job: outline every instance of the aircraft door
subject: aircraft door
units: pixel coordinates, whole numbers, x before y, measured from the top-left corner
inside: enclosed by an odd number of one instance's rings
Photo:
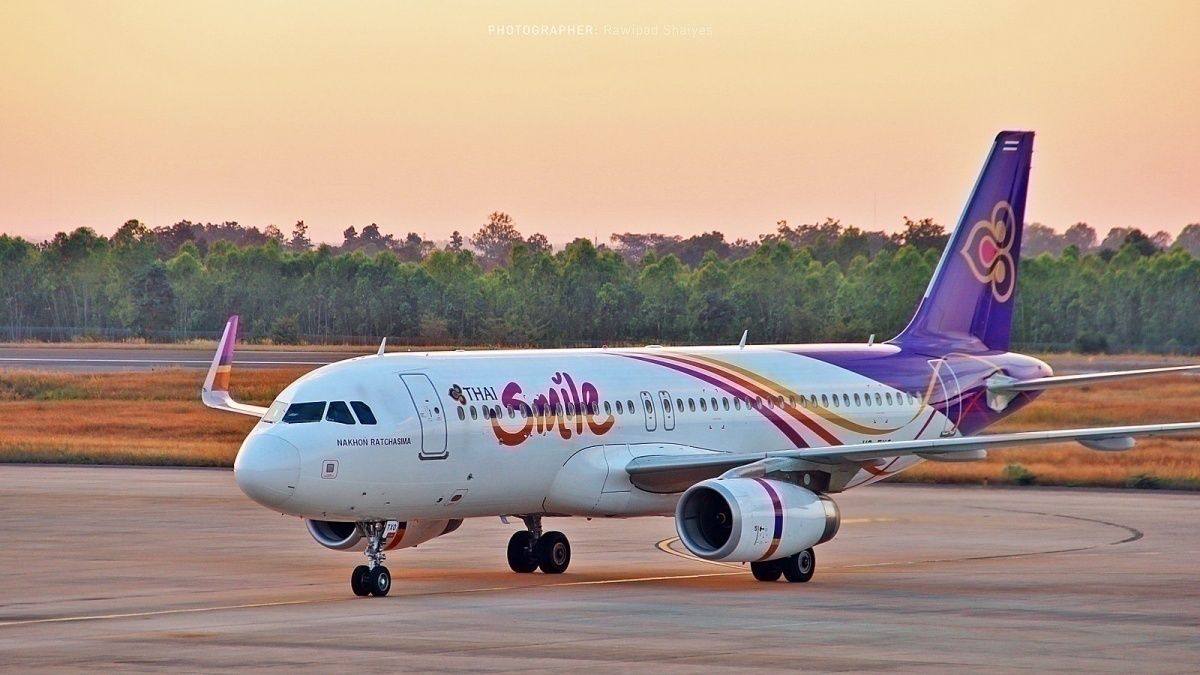
[[[929,399],[929,404],[945,415],[944,426],[940,434],[943,438],[953,436],[957,433],[961,415],[961,394],[958,379],[947,361],[943,359],[929,360],[933,375],[932,374]]]
[[[657,416],[654,407],[654,399],[648,390],[640,393],[642,403],[645,413],[645,427],[647,431],[654,431],[657,427]]]
[[[675,426],[675,419],[670,394],[665,390],[659,392],[659,401],[661,405],[663,420],[663,428],[668,431],[673,430]]]
[[[430,379],[425,374],[401,374],[401,378],[407,389],[417,413],[421,427],[421,446],[419,458],[423,460],[432,459],[443,459],[448,456],[447,443],[447,428],[444,410],[439,396]]]

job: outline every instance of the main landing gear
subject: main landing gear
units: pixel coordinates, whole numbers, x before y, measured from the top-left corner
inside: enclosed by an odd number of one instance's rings
[[[541,515],[521,516],[527,529],[513,534],[508,543],[507,556],[510,567],[516,573],[530,573],[539,568],[546,574],[559,574],[565,571],[569,565],[571,553],[569,541],[563,533],[555,531],[542,532]]]
[[[816,559],[814,550],[810,548],[788,557],[775,560],[751,563],[751,570],[754,577],[759,581],[770,582],[776,581],[782,576],[789,582],[803,583],[811,580],[815,572]]]
[[[356,596],[374,595],[378,597],[386,596],[390,590],[391,584],[390,572],[382,564],[385,559],[382,549],[385,536],[385,522],[364,522],[359,524],[368,540],[365,553],[368,559],[368,565],[359,565],[353,570],[351,578],[351,587]]]

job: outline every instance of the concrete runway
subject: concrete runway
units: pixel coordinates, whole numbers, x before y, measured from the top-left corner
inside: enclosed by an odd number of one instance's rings
[[[504,545],[514,528],[489,519],[472,521],[445,538],[389,555],[395,585],[389,598],[354,598],[348,587],[349,572],[362,555],[327,551],[310,540],[300,521],[261,510],[239,493],[229,472],[217,470],[19,466],[0,467],[0,670],[188,670],[442,671],[717,670],[1054,670],[1194,672],[1200,664],[1200,495],[1123,491],[873,486],[838,496],[846,521],[837,539],[818,548],[818,572],[811,584],[758,583],[743,569],[692,560],[680,553],[670,518],[623,521],[552,520],[547,526],[569,533],[574,551],[571,569],[562,576],[512,574],[504,562]]]
[[[82,373],[128,371],[148,371],[167,368],[179,368],[208,369],[213,357],[213,349],[159,345],[97,346],[56,345],[0,346],[0,371],[22,369]],[[364,347],[359,351],[314,351],[267,349],[239,349],[235,357],[236,365],[247,368],[317,366],[365,354],[374,353],[374,349]]]
[[[213,357],[213,348],[169,345],[95,345],[59,343],[17,344],[0,345],[0,370],[26,369],[80,373],[128,371],[148,371],[167,368],[207,369]],[[285,349],[257,346],[240,346],[235,357],[235,366],[243,368],[317,366],[375,352],[375,348],[366,346],[334,349]],[[1103,357],[1072,357],[1050,358],[1056,374],[1064,375],[1088,372],[1160,367],[1188,363],[1186,359],[1167,360],[1124,356],[1114,360],[1107,360]],[[389,352],[409,349],[401,343],[389,345]],[[413,347],[412,351],[422,351],[422,347]]]

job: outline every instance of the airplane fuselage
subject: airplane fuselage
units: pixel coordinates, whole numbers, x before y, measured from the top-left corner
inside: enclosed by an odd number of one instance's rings
[[[319,368],[288,386],[242,447],[276,444],[286,453],[296,450],[298,472],[261,477],[277,483],[252,496],[279,511],[308,518],[339,521],[433,519],[536,513],[616,517],[672,514],[679,492],[650,492],[631,485],[623,468],[634,456],[767,451],[974,434],[1031,401],[1035,392],[1020,395],[998,411],[987,406],[985,380],[997,375],[1026,379],[1050,375],[1050,368],[1037,359],[1008,352],[933,357],[886,345],[779,345],[775,346],[398,353],[361,357]],[[874,482],[917,464],[919,456],[862,462],[857,471],[820,488],[831,493]],[[314,403],[311,421],[284,421],[283,412],[296,403]],[[363,424],[362,403],[376,423]]]

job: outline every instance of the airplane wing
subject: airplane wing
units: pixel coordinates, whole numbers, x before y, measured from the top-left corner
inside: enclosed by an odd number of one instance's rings
[[[201,397],[203,403],[211,408],[262,418],[268,409],[264,407],[239,403],[230,396],[228,389],[238,325],[238,315],[231,315],[227,323],[202,388]]]
[[[837,464],[917,454],[925,456],[1076,441],[1093,450],[1118,451],[1133,448],[1133,437],[1200,432],[1200,422],[1040,431],[906,441],[895,441],[750,453],[708,453],[689,455],[654,455],[635,458],[625,466],[634,485],[662,483],[674,483],[684,476],[697,481],[716,476],[727,470],[766,460],[783,459],[798,459],[818,463]]]
[[[1017,380],[1005,377],[993,377],[988,383],[989,392],[1016,392],[1042,390],[1067,386],[1082,386],[1115,380],[1137,378],[1162,374],[1195,371],[1200,371],[1200,365],[1182,366],[1097,373],[1088,373],[1073,375],[1048,377],[1028,380]]]

